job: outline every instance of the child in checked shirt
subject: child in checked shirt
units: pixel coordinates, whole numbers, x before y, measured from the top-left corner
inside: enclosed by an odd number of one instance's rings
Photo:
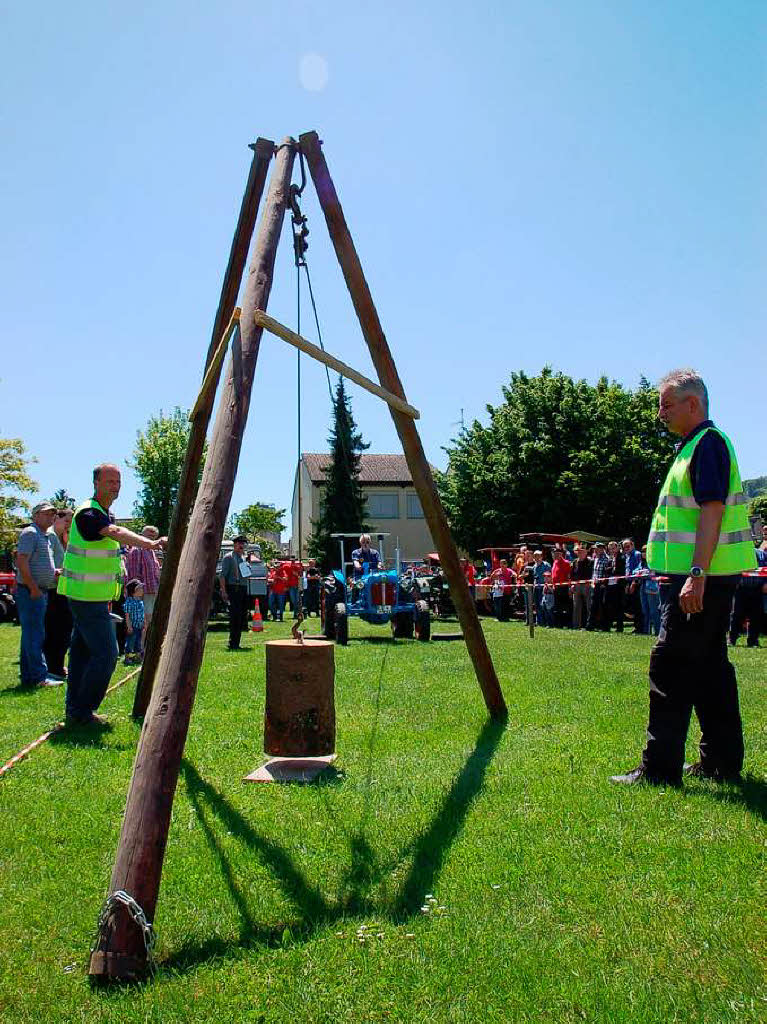
[[[143,597],[143,587],[139,579],[133,579],[127,583],[124,609],[126,630],[125,653],[124,664],[131,664],[140,663],[143,650],[143,638],[145,627],[145,621]]]

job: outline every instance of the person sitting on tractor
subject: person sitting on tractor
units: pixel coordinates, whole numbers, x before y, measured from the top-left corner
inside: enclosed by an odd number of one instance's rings
[[[380,561],[380,556],[378,551],[370,546],[371,538],[369,534],[362,534],[359,539],[360,547],[352,552],[352,556],[354,571],[354,579],[361,578],[365,570],[364,566],[367,566],[367,572],[373,572],[378,570]]]

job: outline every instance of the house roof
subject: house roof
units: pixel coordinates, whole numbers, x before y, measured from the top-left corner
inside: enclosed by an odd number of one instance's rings
[[[361,459],[359,480],[361,484],[396,484],[403,485],[412,484],[412,477],[405,456],[401,454],[362,454]],[[313,484],[323,484],[327,481],[323,468],[330,464],[331,456],[327,453],[303,453],[302,458]],[[432,473],[436,472],[435,467],[431,466]]]

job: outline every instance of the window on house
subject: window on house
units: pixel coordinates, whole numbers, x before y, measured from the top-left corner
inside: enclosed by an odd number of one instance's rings
[[[420,500],[416,493],[407,493],[406,497],[407,501],[407,519],[423,519],[424,515]]]
[[[367,494],[367,512],[371,519],[397,519],[399,516],[398,493],[371,492]]]

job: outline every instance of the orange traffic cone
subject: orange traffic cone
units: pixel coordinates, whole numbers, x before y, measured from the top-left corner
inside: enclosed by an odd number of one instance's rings
[[[254,611],[252,615],[252,619],[250,629],[254,632],[258,632],[263,631],[264,627],[259,605],[257,602]]]

